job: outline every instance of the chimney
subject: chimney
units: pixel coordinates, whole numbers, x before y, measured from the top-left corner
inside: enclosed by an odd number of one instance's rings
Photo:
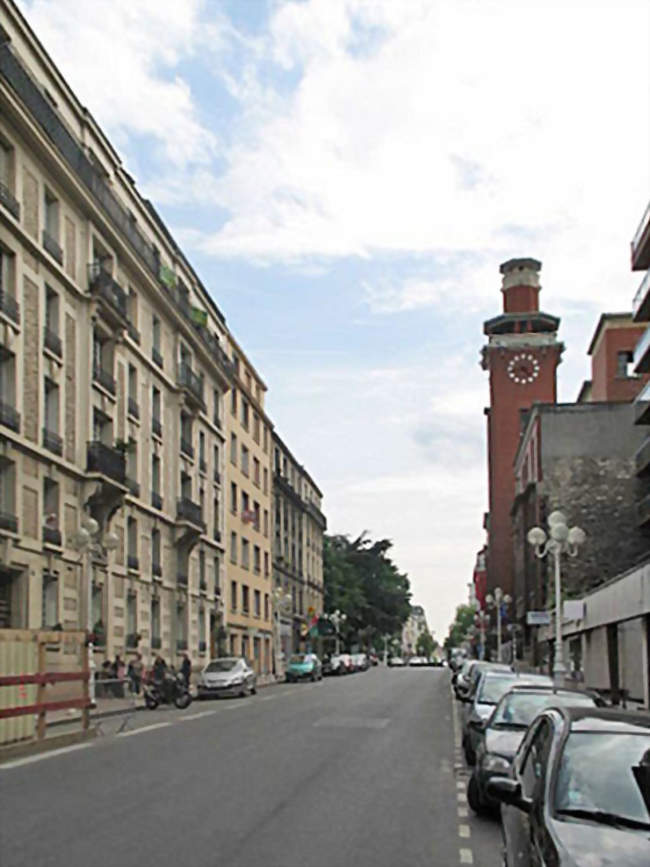
[[[540,288],[539,275],[542,265],[540,261],[530,258],[519,258],[509,260],[500,265],[500,272],[503,276],[502,282],[503,302],[504,313],[533,313],[539,311],[539,294]]]

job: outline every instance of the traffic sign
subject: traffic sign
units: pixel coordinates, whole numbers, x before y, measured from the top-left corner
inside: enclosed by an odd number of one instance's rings
[[[526,615],[526,621],[528,626],[535,626],[550,625],[550,612],[546,611],[528,611]]]

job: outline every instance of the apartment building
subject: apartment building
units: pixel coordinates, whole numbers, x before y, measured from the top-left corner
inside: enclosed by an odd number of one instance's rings
[[[0,627],[93,628],[99,648],[110,657],[139,649],[148,660],[157,652],[173,663],[187,650],[196,664],[214,650],[223,630],[222,601],[224,547],[225,395],[247,398],[251,416],[249,436],[242,421],[227,426],[249,447],[251,464],[268,462],[270,433],[258,395],[237,378],[224,317],[148,201],[142,199],[107,138],[75,96],[13,3],[2,0],[0,39],[0,487]],[[251,624],[271,626],[260,601],[259,618],[255,593],[262,591],[264,554],[269,552],[268,517],[266,531],[252,525],[250,562]],[[258,495],[249,492],[264,514],[270,505],[268,472]],[[267,444],[257,448],[256,412]],[[89,538],[78,532],[85,525],[97,531]]]
[[[227,575],[228,601],[226,616],[229,652],[234,655],[243,655],[251,660],[258,674],[271,674],[272,668],[271,502],[271,472],[272,424],[264,410],[266,387],[239,345],[230,335],[230,351],[235,377],[228,398],[228,410],[226,414],[227,455],[227,513],[226,526],[228,545]]]
[[[644,213],[631,244],[631,270],[644,272],[633,302],[633,317],[635,322],[646,326],[634,350],[634,369],[637,374],[650,374],[650,202]],[[643,492],[637,505],[637,524],[647,532],[650,532],[650,433],[635,455],[636,469],[643,486]],[[635,420],[637,425],[642,425],[645,429],[650,423],[650,383],[639,394],[635,402]]]
[[[286,603],[280,606],[276,626],[280,634],[279,644],[285,657],[307,645],[309,623],[323,612],[323,544],[326,520],[321,510],[322,493],[302,465],[297,461],[281,438],[273,432],[273,560],[274,586],[281,589]]]

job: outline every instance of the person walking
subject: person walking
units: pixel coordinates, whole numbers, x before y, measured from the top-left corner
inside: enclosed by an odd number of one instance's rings
[[[181,666],[181,673],[183,678],[186,686],[189,690],[190,683],[191,669],[191,662],[189,656],[185,652]]]
[[[128,674],[131,686],[131,691],[137,695],[139,695],[142,681],[143,668],[142,655],[138,652],[135,657],[136,658],[129,661]]]

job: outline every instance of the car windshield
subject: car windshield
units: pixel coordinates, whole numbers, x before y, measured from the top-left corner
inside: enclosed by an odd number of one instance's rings
[[[235,659],[221,659],[219,660],[211,661],[205,669],[206,673],[225,672],[231,671],[235,669],[239,663],[239,660]]]
[[[648,776],[638,770],[644,766],[647,775],[650,765],[650,735],[615,732],[590,733],[572,732],[567,740],[560,762],[555,789],[555,808],[557,812],[601,813],[618,816],[629,821],[645,823],[650,823],[650,812],[642,794],[642,787],[648,785]]]
[[[496,704],[499,700],[512,686],[517,680],[512,676],[508,677],[497,676],[495,677],[485,677],[482,682],[477,692],[477,702],[481,704]]]
[[[587,694],[573,693],[556,693],[549,691],[536,693],[531,692],[511,693],[503,696],[494,712],[490,726],[517,727],[527,727],[541,710],[547,707],[572,706],[579,705],[595,706],[595,700]]]
[[[309,661],[309,659],[306,655],[302,654],[293,654],[290,659],[290,663],[296,664],[300,664]]]

